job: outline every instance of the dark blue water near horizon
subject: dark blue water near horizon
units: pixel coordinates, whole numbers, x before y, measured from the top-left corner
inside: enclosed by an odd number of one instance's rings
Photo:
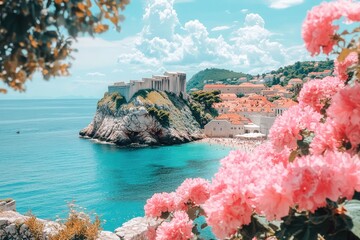
[[[125,149],[110,145],[98,144],[90,140],[79,138],[78,131],[90,123],[95,112],[97,100],[0,100],[0,198],[14,198],[17,203],[17,210],[21,213],[31,212],[41,218],[54,220],[57,216],[65,217],[68,211],[67,203],[74,200],[77,205],[86,208],[87,213],[96,213],[106,222],[103,226],[105,230],[113,230],[131,218],[144,215],[143,206],[148,198],[157,192],[172,191],[186,178],[193,177],[202,177],[210,179],[217,170],[220,159],[227,155],[231,149],[215,145],[193,143],[181,145],[139,149]],[[15,133],[20,130],[20,134]]]

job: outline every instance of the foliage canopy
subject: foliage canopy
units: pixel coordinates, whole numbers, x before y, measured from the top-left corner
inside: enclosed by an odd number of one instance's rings
[[[38,70],[42,73],[43,77],[47,80],[51,77],[69,74],[68,70],[70,66],[69,59],[74,50],[71,46],[74,39],[81,33],[86,33],[92,36],[105,32],[109,29],[109,24],[113,24],[118,31],[121,29],[119,23],[124,19],[120,13],[130,1],[128,0],[28,0],[16,0],[8,1],[0,0],[0,80],[8,87],[18,91],[25,91],[24,83]],[[0,87],[0,92],[6,93],[6,89]]]

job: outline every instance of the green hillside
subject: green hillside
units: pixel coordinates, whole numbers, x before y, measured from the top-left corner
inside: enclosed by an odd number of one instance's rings
[[[206,69],[199,72],[192,77],[187,83],[187,92],[191,89],[196,88],[200,90],[202,90],[205,84],[204,81],[211,83],[221,82],[225,84],[239,84],[238,78],[245,77],[249,80],[253,77],[252,76],[248,74],[241,73],[223,69],[209,68],[211,69]]]
[[[294,78],[298,78],[302,79],[306,77],[307,77],[308,73],[313,72],[322,72],[325,70],[332,70],[334,66],[334,62],[331,60],[327,60],[329,61],[312,61],[296,62],[295,64],[286,66],[285,67],[281,67],[277,70],[272,71],[269,73],[279,75],[278,78],[282,77],[280,76],[285,76],[285,85],[290,79]],[[279,79],[273,79],[276,81],[272,84],[277,84],[279,83]]]
[[[213,84],[219,82],[225,84],[235,85],[240,83],[239,78],[245,77],[250,81],[253,77],[252,75],[239,72],[236,72],[224,69],[210,68],[201,71],[195,74],[187,83],[187,91],[195,88],[201,91],[206,83]],[[334,63],[331,59],[326,61],[311,61],[297,62],[294,64],[279,68],[268,73],[277,75],[272,83],[268,83],[269,85],[278,84],[280,83],[280,78],[285,75],[285,80],[283,84],[287,84],[288,81],[293,78],[298,78],[302,79],[306,77],[310,72],[321,72],[325,70],[332,70],[334,66]],[[259,74],[258,77],[267,75],[265,74]]]

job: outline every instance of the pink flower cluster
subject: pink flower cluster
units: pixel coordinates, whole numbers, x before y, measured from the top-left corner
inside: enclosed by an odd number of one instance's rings
[[[189,203],[197,205],[203,204],[209,197],[210,196],[209,189],[209,183],[207,180],[200,178],[196,178],[194,179],[187,179],[180,185],[176,191],[177,196],[179,196],[179,208],[181,209]]]
[[[289,167],[285,182],[287,183],[285,187],[291,189],[293,199],[294,203],[298,204],[300,210],[305,210],[314,211],[318,208],[326,206],[325,198],[335,201],[340,197],[345,197],[350,200],[354,194],[354,190],[360,190],[360,160],[358,155],[352,156],[348,153],[327,151],[324,155],[310,155],[299,158]]]
[[[172,212],[176,210],[187,210],[187,205],[199,205],[204,203],[209,197],[209,183],[206,179],[196,178],[194,179],[187,179],[177,188],[176,192],[168,193],[156,193],[149,199],[144,207],[145,212],[146,216],[153,217],[160,217],[164,213],[168,213]]]
[[[316,111],[320,113],[320,111],[324,106],[327,100],[328,100],[335,94],[336,94],[339,89],[345,85],[340,80],[340,79],[336,77],[330,77],[330,76],[320,80],[313,80],[305,83],[299,95],[298,100],[303,107],[307,105],[312,107]]]
[[[212,182],[211,195],[203,206],[207,216],[207,221],[216,236],[221,239],[228,237],[235,233],[239,227],[250,223],[252,214],[256,213],[266,216],[268,220],[280,219],[288,214],[290,207],[299,206],[300,210],[314,211],[318,208],[325,206],[327,198],[335,201],[340,197],[351,198],[355,190],[360,190],[360,160],[358,155],[353,156],[349,153],[328,151],[323,155],[310,155],[298,158],[292,163],[285,164],[280,161],[274,164],[274,154],[256,151],[250,156],[239,151],[235,151],[222,161],[221,167]],[[260,147],[257,151],[264,148]]]
[[[359,21],[360,19],[359,15],[360,3],[346,0],[338,1],[324,2],[318,6],[314,7],[311,11],[309,11],[305,20],[302,27],[302,36],[304,40],[307,50],[313,55],[317,55],[322,51],[323,53],[328,54],[332,51],[334,46],[336,42],[333,37],[339,28],[338,26],[333,24],[334,21],[344,17],[349,21]]]
[[[329,118],[333,119],[334,123],[338,129],[344,128],[344,130],[348,140],[349,140],[355,149],[360,143],[360,84],[356,82],[354,86],[348,86],[338,92],[333,98],[332,103],[327,112]]]
[[[353,52],[346,57],[344,61],[340,62],[336,59],[334,62],[334,74],[339,77],[342,81],[346,81],[348,79],[348,75],[347,71],[349,67],[353,66],[353,65],[358,63],[358,57],[357,53]],[[359,13],[358,14],[359,16]]]
[[[319,155],[324,153],[326,151],[335,151],[339,149],[342,145],[345,138],[344,127],[340,125],[335,123],[331,118],[327,118],[325,123],[324,124],[320,124],[318,128],[315,129],[315,135],[310,145],[311,153],[315,155]]]
[[[144,207],[145,212],[146,216],[153,217],[159,217],[164,213],[168,213],[174,211],[176,208],[176,199],[175,201],[176,196],[175,193],[169,193],[163,192],[165,193],[157,193],[152,196],[152,198],[148,199],[146,204]]]
[[[193,221],[189,219],[189,218],[186,212],[181,211],[177,211],[173,213],[173,219],[169,222],[165,222],[160,225],[156,231],[156,240],[168,240],[172,239],[177,240],[188,240],[192,238],[193,236],[192,230],[193,226]]]
[[[270,131],[269,136],[273,145],[277,151],[281,151],[285,147],[292,149],[297,149],[297,140],[302,140],[301,131],[304,130],[313,131],[317,128],[322,117],[320,113],[314,111],[313,108],[299,104],[299,105],[294,106],[284,112],[282,116],[278,117],[275,121]]]
[[[251,220],[253,201],[254,196],[252,186],[254,186],[255,178],[257,178],[256,172],[259,166],[257,162],[251,162],[246,154],[239,151],[234,151],[226,158],[221,161],[222,166],[212,182],[210,193],[211,197],[206,202],[203,206],[207,216],[207,222],[212,228],[213,233],[218,237],[222,239],[235,233],[239,226],[250,223]]]

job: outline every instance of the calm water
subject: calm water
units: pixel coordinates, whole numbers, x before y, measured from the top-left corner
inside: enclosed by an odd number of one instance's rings
[[[47,219],[54,219],[58,216],[63,217],[67,215],[67,202],[75,200],[76,204],[86,208],[88,213],[98,213],[106,222],[103,229],[112,230],[133,217],[144,215],[143,206],[147,198],[151,197],[154,192],[173,191],[185,178],[198,176],[210,179],[217,169],[219,160],[228,154],[230,149],[218,146],[194,143],[176,146],[140,149],[121,149],[114,146],[97,144],[91,141],[78,138],[78,131],[87,125],[91,120],[96,108],[96,100],[18,100],[14,101],[0,101],[0,199],[10,197],[17,201],[17,210],[23,214],[30,210],[39,217]],[[20,134],[15,133],[20,130]]]

